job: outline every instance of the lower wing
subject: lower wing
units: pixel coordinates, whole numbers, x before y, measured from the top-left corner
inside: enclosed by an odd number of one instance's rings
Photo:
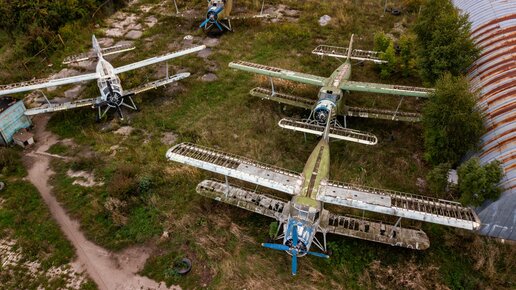
[[[0,96],[3,95],[11,94],[28,91],[58,86],[86,81],[94,80],[100,77],[97,73],[91,73],[82,75],[64,78],[58,79],[41,79],[24,82],[17,83],[5,85],[0,85]]]
[[[236,186],[235,185],[214,180],[203,180],[196,188],[197,193],[206,197],[222,202],[266,216],[280,220],[285,220],[288,216],[288,202],[280,200],[276,197],[268,196],[256,191]]]

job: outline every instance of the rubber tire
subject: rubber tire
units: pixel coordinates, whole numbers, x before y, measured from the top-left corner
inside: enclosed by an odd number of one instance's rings
[[[183,258],[181,261],[181,265],[179,266],[175,266],[175,271],[180,275],[185,275],[190,272],[192,267],[192,263],[190,259],[186,258]],[[181,268],[180,268],[181,266],[185,266]]]

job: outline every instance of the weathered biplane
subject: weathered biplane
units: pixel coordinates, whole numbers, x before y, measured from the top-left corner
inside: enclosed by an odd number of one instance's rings
[[[195,191],[201,195],[276,219],[279,223],[278,232],[283,231],[277,238],[282,240],[282,244],[261,244],[265,247],[285,251],[292,256],[292,275],[297,273],[297,258],[307,254],[328,259],[326,237],[328,233],[357,238],[390,245],[420,250],[427,249],[431,243],[423,230],[401,226],[401,219],[404,218],[471,230],[477,229],[481,224],[474,211],[456,202],[384,189],[380,189],[354,184],[330,181],[330,156],[331,120],[327,118],[322,137],[308,159],[302,173],[294,172],[242,157],[188,143],[178,144],[169,149],[166,156],[169,160],[189,165],[226,176],[225,181],[205,180],[199,183]],[[398,217],[397,222],[378,221],[361,217],[333,213],[323,208],[324,203]],[[274,196],[263,194],[257,191],[259,185],[293,196],[289,202]],[[229,184],[228,177],[256,185],[255,190]],[[326,254],[309,251],[313,243]],[[322,242],[315,234],[322,233]],[[332,114],[332,106],[327,113]]]
[[[96,98],[82,99],[74,101],[57,104],[53,104],[47,99],[48,106],[26,110],[25,115],[33,115],[70,109],[84,107],[92,107],[98,109],[97,120],[99,120],[105,116],[110,109],[115,109],[118,113],[121,119],[123,119],[121,107],[123,106],[133,110],[138,110],[132,98],[136,94],[140,93],[181,80],[190,76],[190,73],[181,73],[171,76],[168,75],[168,66],[166,78],[148,83],[128,91],[123,91],[118,74],[161,62],[196,52],[205,48],[204,45],[193,47],[164,55],[150,58],[142,61],[115,68],[103,57],[105,56],[133,50],[134,47],[123,45],[119,45],[107,48],[101,48],[95,36],[92,37],[93,48],[92,52],[66,58],[63,64],[68,64],[91,60],[97,60],[96,72],[87,74],[58,79],[41,79],[18,83],[0,86],[0,95],[12,94],[22,92],[42,89],[93,80],[97,80],[98,87],[100,91],[100,96]]]
[[[260,14],[244,15],[234,16],[230,16],[233,8],[233,0],[207,0],[208,9],[205,15],[204,21],[200,24],[199,28],[203,28],[205,32],[209,32],[216,28],[218,32],[233,31],[231,20],[234,19],[259,18],[268,17],[270,16],[266,14],[263,14],[264,0],[262,2],[262,8]],[[177,5],[176,0],[174,2],[177,11],[177,15],[185,17],[185,15],[180,14]]]
[[[426,98],[434,90],[427,88],[360,82],[349,80],[351,75],[351,60],[370,61],[377,63],[386,63],[380,57],[380,52],[353,49],[353,34],[348,48],[324,45],[319,46],[313,50],[314,55],[327,56],[346,59],[344,63],[337,68],[329,78],[242,61],[230,62],[229,67],[240,70],[268,76],[271,83],[271,89],[258,87],[251,90],[250,95],[302,108],[312,110],[308,119],[300,120],[285,118],[279,121],[279,127],[311,134],[322,135],[324,131],[324,126],[328,118],[332,119],[332,126],[329,133],[333,138],[371,145],[377,144],[377,138],[371,134],[346,128],[345,116],[415,122],[420,120],[420,114],[413,112],[404,112],[399,109],[404,96]],[[343,106],[343,93],[346,91],[368,92],[403,96],[402,97],[396,110]],[[321,87],[317,100],[276,92],[272,78],[277,78]],[[335,119],[337,115],[344,115],[344,127]]]

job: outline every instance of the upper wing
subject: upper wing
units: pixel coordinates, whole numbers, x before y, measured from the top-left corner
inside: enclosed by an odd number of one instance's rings
[[[480,221],[478,217],[471,208],[463,207],[460,203],[394,191],[367,187],[350,184],[333,182],[329,182],[325,185],[322,185],[317,199],[321,201],[338,205],[370,211],[428,222],[472,230],[477,229],[480,225]]]
[[[189,165],[245,181],[273,189],[290,194],[294,194],[294,189],[301,185],[301,178],[300,174],[283,169],[268,165],[249,159],[188,143],[182,143],[170,148],[167,152],[166,157],[170,160]]]
[[[147,66],[157,63],[165,61],[182,56],[192,53],[197,52],[206,48],[205,44],[200,46],[198,46],[182,50],[164,55],[151,58],[123,66],[114,69],[114,72],[117,74]]]
[[[268,196],[262,193],[236,186],[212,180],[203,180],[196,188],[197,193],[206,197],[229,204],[279,220],[285,220],[288,215],[288,203],[275,197]]]
[[[5,85],[0,86],[0,96],[3,95],[12,94],[20,92],[35,90],[45,88],[58,86],[97,79],[100,76],[96,73],[90,73],[92,74],[87,74],[76,76],[58,79],[42,79],[36,80]]]
[[[323,210],[321,215],[320,226],[324,232],[372,241],[387,244],[394,246],[404,247],[414,249],[423,250],[428,248],[430,244],[428,237],[423,231],[394,225],[383,221],[376,221],[362,217],[346,215],[339,215],[331,213],[327,210]]]
[[[242,61],[235,62],[231,62],[228,67],[232,68],[237,69],[245,71],[283,79],[318,86],[324,86],[326,78],[309,74],[301,73],[263,65]]]
[[[418,87],[405,86],[395,85],[381,84],[361,82],[351,81],[345,81],[341,83],[340,88],[343,90],[378,93],[398,95],[407,96],[422,97],[427,98],[430,93],[434,92],[434,89]]]

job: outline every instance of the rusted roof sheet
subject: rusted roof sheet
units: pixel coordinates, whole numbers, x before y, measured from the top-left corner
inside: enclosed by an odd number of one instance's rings
[[[467,75],[471,83],[472,89],[479,92],[478,106],[486,116],[486,124],[487,132],[482,138],[482,149],[478,156],[484,164],[496,159],[501,162],[505,175],[500,185],[504,191],[499,200],[485,204],[476,210],[482,222],[481,233],[487,235],[507,239],[516,240],[516,77],[516,0],[453,0],[455,6],[468,15],[472,25],[471,37],[482,51],[480,57],[470,68]]]

